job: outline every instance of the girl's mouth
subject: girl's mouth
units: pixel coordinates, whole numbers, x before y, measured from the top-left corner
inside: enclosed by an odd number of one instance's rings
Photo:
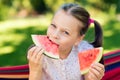
[[[50,40],[50,43],[51,41],[54,45],[55,43],[58,47],[60,45],[56,43],[56,42],[49,38],[49,36],[46,37]]]

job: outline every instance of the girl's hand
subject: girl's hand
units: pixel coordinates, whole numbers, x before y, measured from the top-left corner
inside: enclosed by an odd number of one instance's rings
[[[99,63],[93,63],[95,64],[91,65],[89,72],[86,74],[85,75],[85,80],[101,80],[104,75],[105,70],[104,65],[103,65]]]
[[[44,51],[45,50],[41,47],[34,46],[36,47],[32,47],[28,52],[27,58],[29,61],[29,71],[30,69],[29,79],[34,80],[36,80],[41,77],[39,76],[42,75],[42,61],[43,55],[42,54]],[[31,76],[32,74],[32,78]]]

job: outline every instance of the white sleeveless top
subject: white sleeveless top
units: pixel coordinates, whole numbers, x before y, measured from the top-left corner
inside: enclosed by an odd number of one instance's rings
[[[43,63],[43,74],[42,78],[44,78],[41,80],[83,80],[83,77],[80,72],[80,68],[78,58],[78,51],[81,51],[93,48],[93,46],[87,42],[86,41],[82,41],[79,45],[78,48],[73,47],[72,51],[70,53],[67,58],[63,60],[59,59],[53,59],[46,56],[44,56]]]

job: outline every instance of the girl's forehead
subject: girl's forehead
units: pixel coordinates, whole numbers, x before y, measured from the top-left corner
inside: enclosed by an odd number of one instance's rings
[[[74,26],[78,27],[79,25],[79,27],[82,26],[82,22],[81,22],[74,17],[69,13],[68,13],[63,10],[59,10],[58,13],[57,11],[53,18],[52,22],[56,24],[56,26],[62,26],[67,27],[71,27],[72,29],[76,27]],[[78,29],[79,28],[77,28],[77,29]]]

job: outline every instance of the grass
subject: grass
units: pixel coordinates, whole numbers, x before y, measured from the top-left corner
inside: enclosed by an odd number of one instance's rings
[[[50,20],[47,18],[43,17],[39,17],[37,18],[22,19],[14,20],[9,20],[4,22],[0,22],[0,66],[7,66],[18,65],[27,64],[27,58],[26,60],[27,51],[28,47],[33,43],[31,39],[31,34],[46,34],[47,27],[49,24]],[[103,47],[104,47],[105,52],[111,51],[113,50],[120,49],[120,42],[119,44],[120,38],[119,39],[120,31],[120,26],[119,28],[120,23],[117,21],[113,19],[114,20],[110,20],[105,24],[103,25],[104,39]],[[94,33],[93,28],[92,26],[88,31],[86,35],[86,40],[92,41],[94,36],[93,37]]]
[[[104,48],[106,51],[110,51],[118,49],[120,49],[120,36],[119,38],[120,34],[120,25],[119,27],[120,23],[120,22],[115,20],[109,20],[111,21],[107,22],[103,29],[104,31]]]
[[[42,17],[40,21],[39,18],[33,18],[31,19],[27,19],[29,20],[25,19],[24,21],[24,19],[8,21],[4,22],[0,24],[1,28],[0,26],[0,41],[1,39],[0,44],[0,64],[1,62],[0,66],[4,66],[19,65],[26,64],[27,62],[26,56],[28,47],[32,44],[33,44],[32,40],[31,39],[31,34],[46,34],[47,25],[49,24],[49,21],[48,21],[43,18]]]

